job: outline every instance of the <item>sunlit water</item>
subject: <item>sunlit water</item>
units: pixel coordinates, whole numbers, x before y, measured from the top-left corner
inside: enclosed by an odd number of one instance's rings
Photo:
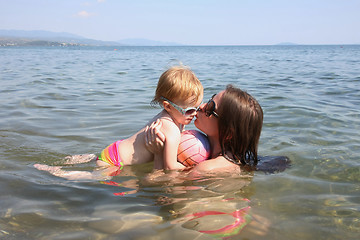
[[[213,239],[215,235],[200,232],[220,229],[227,225],[234,226],[235,218],[229,214],[211,215],[195,219],[196,213],[212,210],[227,213],[251,207],[252,222],[231,239],[358,239],[360,231],[360,46],[250,46],[246,47],[157,47],[77,48],[0,48],[0,222],[0,239]],[[140,128],[160,110],[150,106],[158,78],[166,68],[180,62],[191,67],[205,86],[205,100],[231,83],[247,91],[258,99],[264,110],[264,124],[259,150],[261,156],[289,156],[292,166],[284,171],[271,174],[260,172],[235,177],[217,176],[210,178],[190,179],[168,175],[151,180],[151,164],[129,167],[110,180],[70,181],[33,168],[34,163],[61,165],[68,154],[98,153],[110,143],[128,136]],[[69,166],[68,170],[93,170],[94,164],[88,163],[78,166]]]

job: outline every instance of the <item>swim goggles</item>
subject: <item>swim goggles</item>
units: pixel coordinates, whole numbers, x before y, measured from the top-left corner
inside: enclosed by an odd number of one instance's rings
[[[204,110],[206,116],[209,117],[212,115],[213,115],[217,118],[220,116],[215,112],[216,106],[216,105],[213,99],[214,98],[216,94],[214,94],[207,103]]]
[[[168,102],[183,115],[190,115],[196,112],[198,108],[193,107],[189,107],[184,109],[185,108],[182,108],[176,104],[166,98],[162,97],[161,98],[161,99],[166,101]]]

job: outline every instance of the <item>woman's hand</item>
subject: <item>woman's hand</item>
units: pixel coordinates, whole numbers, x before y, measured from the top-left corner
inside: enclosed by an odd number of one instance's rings
[[[162,124],[160,120],[158,119],[149,126],[146,126],[145,131],[145,144],[148,150],[153,153],[155,154],[163,151],[165,139],[165,135],[160,131]]]

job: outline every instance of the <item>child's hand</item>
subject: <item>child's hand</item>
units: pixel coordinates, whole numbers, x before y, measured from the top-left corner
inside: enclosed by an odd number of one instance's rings
[[[153,153],[158,153],[162,151],[163,151],[165,139],[165,135],[160,131],[162,124],[160,120],[158,119],[149,126],[146,126],[145,131],[145,144],[148,150]]]

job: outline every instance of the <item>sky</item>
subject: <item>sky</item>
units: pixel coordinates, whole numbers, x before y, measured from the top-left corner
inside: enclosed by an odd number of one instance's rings
[[[7,30],[44,30],[56,32],[66,32],[97,40],[114,41],[131,38],[139,38],[167,42],[172,42],[189,45],[269,45],[287,42],[302,44],[360,44],[360,0],[0,0],[0,29]]]

